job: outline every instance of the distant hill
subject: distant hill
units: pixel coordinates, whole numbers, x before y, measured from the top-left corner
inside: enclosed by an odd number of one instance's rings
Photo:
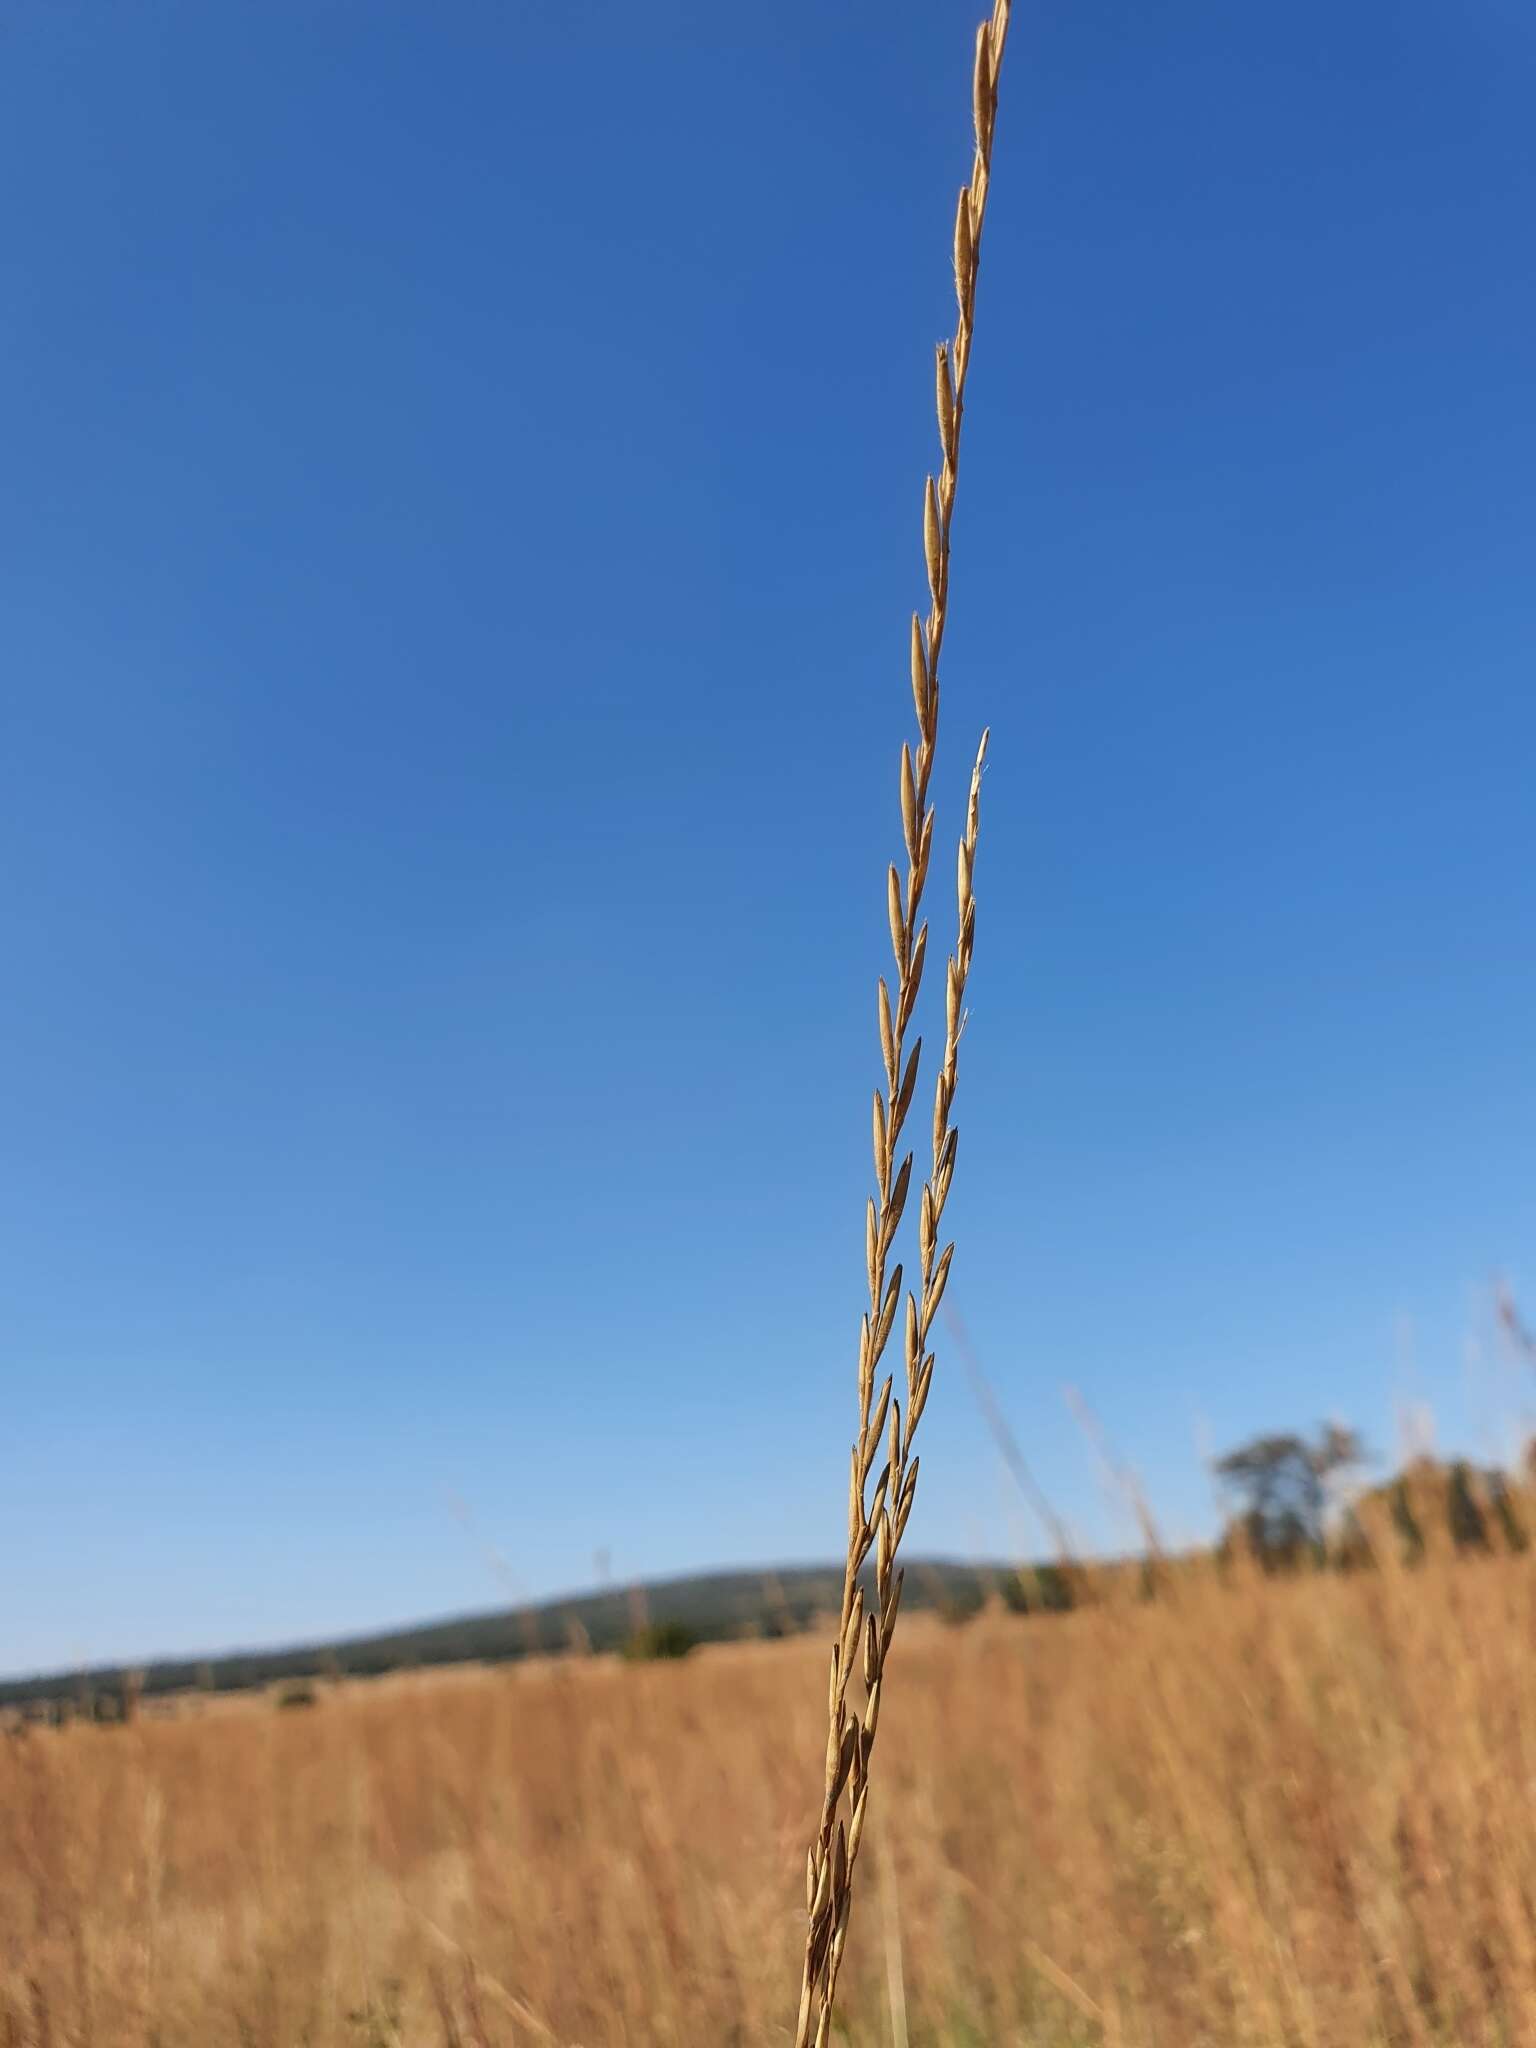
[[[134,1688],[146,1696],[194,1689],[232,1691],[314,1676],[373,1676],[407,1668],[475,1661],[506,1661],[578,1647],[601,1652],[620,1648],[639,1623],[681,1625],[701,1642],[799,1632],[841,1600],[842,1569],[840,1565],[706,1573],[558,1599],[519,1609],[496,1609],[333,1642],[155,1661],[138,1668]],[[1014,1568],[918,1559],[907,1562],[903,1607],[973,1612]],[[130,1666],[112,1665],[0,1681],[0,1708],[123,1690]]]

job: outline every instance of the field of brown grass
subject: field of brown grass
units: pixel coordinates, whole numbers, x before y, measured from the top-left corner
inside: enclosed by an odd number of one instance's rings
[[[914,1618],[900,1643],[839,2025],[858,2043],[1106,2044],[1106,2048],[1368,2048],[1385,2043],[1521,2048],[1536,2030],[1536,1564],[1506,1558],[1227,1588],[1203,1580],[1152,1606],[1126,1603],[1035,1622],[989,1614],[961,1629]],[[819,1796],[827,1645],[807,1640],[707,1651],[668,1667],[581,1659],[332,1688],[311,1711],[245,1710],[22,1734],[0,1742],[0,2042],[66,2048],[342,2048],[784,2043],[803,1941],[803,1842]]]

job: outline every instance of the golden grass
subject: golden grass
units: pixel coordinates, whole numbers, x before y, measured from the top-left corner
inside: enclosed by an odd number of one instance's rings
[[[895,974],[895,1003],[883,977],[878,982],[878,1018],[886,1087],[874,1091],[872,1138],[877,1195],[866,1206],[867,1305],[859,1337],[857,1438],[852,1446],[843,1596],[830,1673],[822,1803],[806,1859],[804,1944],[795,2048],[827,2048],[850,1919],[854,1875],[867,1818],[870,1768],[883,1696],[883,1676],[903,1591],[896,1557],[915,1498],[919,1465],[912,1446],[935,1369],[927,1341],[948,1280],[955,1245],[938,1248],[959,1136],[951,1120],[975,928],[974,873],[986,732],[977,751],[957,864],[957,938],[947,964],[945,1049],[935,1085],[931,1169],[919,1199],[920,1286],[906,1295],[904,1405],[887,1375],[876,1400],[876,1381],[902,1296],[903,1267],[887,1270],[910,1190],[914,1154],[898,1152],[919,1071],[921,1039],[905,1047],[922,983],[928,928],[921,912],[936,819],[928,796],[938,735],[941,655],[948,617],[951,535],[1001,64],[1009,25],[1010,0],[995,0],[993,14],[977,29],[973,69],[974,154],[970,180],[958,196],[953,248],[957,320],[954,342],[937,347],[935,397],[940,446],[939,476],[925,480],[922,536],[929,594],[927,619],[912,615],[910,645],[917,744],[901,748],[900,805],[907,868],[904,882],[894,863],[888,869],[887,898]],[[874,1606],[867,1614],[861,1576],[874,1552]],[[889,1418],[888,1455],[870,1488]]]
[[[1154,1606],[1125,1603],[1040,1622],[988,1616],[960,1630],[911,1616],[882,1730],[882,1772],[867,1834],[866,1939],[849,1948],[838,2011],[852,2041],[1134,2048],[1520,2047],[1536,2040],[1536,1565],[1501,1559],[1221,1589],[1200,1575]],[[312,1711],[247,1710],[33,1734],[0,1742],[0,2042],[100,2048],[358,2048],[362,2045],[785,2044],[783,1986],[804,1941],[794,1879],[809,1819],[803,1757],[819,1736],[823,1640],[713,1650],[671,1667],[580,1661],[337,1687]]]

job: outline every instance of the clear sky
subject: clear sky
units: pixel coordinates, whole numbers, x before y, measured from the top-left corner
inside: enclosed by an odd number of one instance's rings
[[[4,1109],[0,1225],[0,1669],[333,1634],[590,1583],[602,1549],[616,1576],[833,1555],[842,1542],[886,862],[899,849],[896,759],[911,718],[905,661],[955,190],[967,171],[971,0],[779,7],[19,0],[0,44],[0,665]],[[1534,624],[1536,28],[1521,4],[1021,4],[1007,60],[957,526],[940,770],[939,930],[970,749],[990,721],[971,1029],[963,1048],[953,1301],[1042,1482],[1085,1543],[1118,1531],[1065,1385],[1078,1388],[1177,1536],[1210,1526],[1203,1448],[1338,1413],[1391,1455],[1402,1403],[1428,1404],[1445,1443],[1485,1452],[1528,1400],[1489,1336],[1490,1276],[1536,1279]],[[1033,1546],[946,1339],[909,1543],[961,1555]]]

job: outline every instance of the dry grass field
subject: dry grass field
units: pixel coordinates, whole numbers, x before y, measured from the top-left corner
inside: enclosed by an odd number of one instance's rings
[[[1223,1587],[1205,1577],[1150,1605],[1127,1601],[1033,1622],[991,1613],[961,1628],[914,1616],[901,1635],[837,2035],[861,2043],[1107,2044],[1107,2048],[1367,2048],[1386,2043],[1514,2048],[1536,2041],[1536,1568],[1518,1557]],[[307,1712],[271,1704],[17,1735],[0,1743],[0,2043],[77,2048],[481,2048],[481,2044],[784,2044],[804,1933],[803,1844],[819,1799],[827,1645],[812,1638],[710,1650],[669,1666],[574,1659],[333,1687]]]
[[[1227,1494],[1250,1493],[1212,1557],[1167,1561],[1147,1518],[1148,1566],[1058,1567],[1072,1612],[1017,1614],[1001,1598],[969,1621],[903,1611],[901,1543],[918,1495],[918,1436],[955,1247],[945,1236],[974,942],[985,730],[962,814],[936,834],[942,657],[950,622],[951,548],[1009,0],[974,31],[967,181],[952,210],[953,332],[931,359],[937,450],[921,494],[924,607],[903,630],[915,723],[889,762],[893,816],[879,868],[891,954],[870,992],[881,1061],[870,1107],[872,1187],[860,1222],[868,1293],[851,1380],[842,1605],[814,1633],[660,1658],[666,1623],[630,1641],[631,1657],[572,1654],[219,1699],[190,1693],[153,1712],[121,1673],[121,1720],[8,1726],[0,1739],[0,2048],[974,2048],[1536,2048],[1536,1548],[1494,1555],[1494,1543],[1536,1540],[1536,1463],[1518,1483],[1422,1457],[1343,1514],[1343,1480],[1362,1458],[1353,1430],[1254,1439],[1212,1467]],[[251,955],[280,948],[308,834],[310,781],[272,784],[293,844],[253,837],[276,879]],[[1145,355],[1163,382],[1127,386],[1131,426],[1173,405],[1189,367],[1150,318]],[[207,887],[235,875],[238,903],[264,904],[244,841],[217,836]],[[1060,519],[1081,522],[1082,561],[1114,558],[1094,537],[1114,494],[1070,488]],[[392,834],[417,785],[395,780],[386,730],[371,768]],[[1215,391],[1258,373],[1214,321]],[[1082,337],[1103,323],[1097,276],[1116,260],[1110,237],[1086,267]],[[1190,248],[1225,250],[1235,219],[1190,208]],[[652,770],[617,721],[612,785]],[[234,703],[242,777],[268,730]],[[1073,398],[1086,414],[1122,403],[1099,370]],[[1049,126],[1034,164],[1054,205],[1058,143]],[[1146,250],[1170,248],[1138,225],[1130,281],[1139,308]],[[282,1069],[252,1065],[245,1097],[264,1103]],[[585,316],[557,303],[546,359]],[[1165,756],[1183,759],[1201,726],[1170,723]],[[1148,164],[1154,223],[1179,188]],[[848,154],[882,203],[876,148]],[[798,232],[790,178],[772,233]],[[715,172],[703,175],[669,188],[685,211]],[[323,751],[304,770],[335,809]],[[1132,479],[1159,479],[1144,437]],[[277,215],[302,188],[286,161]],[[1509,1341],[1536,1357],[1509,1305]],[[501,845],[476,825],[463,847]]]

